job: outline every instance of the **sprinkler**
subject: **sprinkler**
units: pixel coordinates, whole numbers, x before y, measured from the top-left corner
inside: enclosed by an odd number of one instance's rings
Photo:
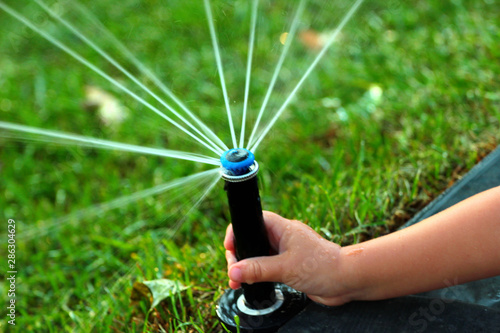
[[[263,218],[262,209],[257,180],[257,174],[259,167],[252,152],[243,148],[236,148],[226,151],[221,157],[221,174],[225,183],[234,235],[236,254],[238,260],[254,257],[270,255],[270,246]],[[217,310],[218,317],[225,326],[232,331],[249,332],[274,332],[304,308],[308,301],[305,295],[285,285],[271,282],[263,282],[251,284],[242,284],[242,288],[235,290],[229,290],[221,297]]]

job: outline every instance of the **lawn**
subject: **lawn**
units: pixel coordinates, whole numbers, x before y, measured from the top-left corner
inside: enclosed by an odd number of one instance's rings
[[[324,237],[346,245],[393,231],[454,182],[500,142],[500,49],[498,45],[500,14],[493,0],[418,1],[414,2],[367,0],[346,26],[256,151],[263,208],[309,224]],[[1,255],[7,263],[7,220],[16,220],[16,327],[10,326],[5,315],[0,320],[0,331],[41,332],[157,332],[160,326],[166,331],[220,332],[214,309],[228,283],[222,241],[229,217],[223,184],[213,173],[178,185],[178,179],[216,168],[205,164],[145,154],[104,149],[67,140],[0,128],[0,173]],[[133,98],[0,10],[0,121],[141,146],[190,152],[218,157]],[[47,5],[89,37],[149,88],[155,85],[99,27],[98,19],[145,65],[230,147],[232,138],[202,1],[83,1],[84,8],[70,0],[50,1]],[[296,34],[261,123],[269,123],[354,1],[310,1],[306,4]],[[249,1],[213,1],[212,6],[235,129],[239,139],[244,101],[250,15]],[[280,41],[289,30],[299,1],[260,1],[246,129],[247,141],[284,46]],[[35,2],[2,1],[72,49],[166,115],[169,111],[45,12]],[[139,282],[166,278],[186,287],[149,311],[149,300]],[[161,184],[172,185],[168,190],[133,201],[126,198]],[[3,279],[0,292],[7,296],[9,287]],[[165,97],[166,103],[174,105],[172,98]]]

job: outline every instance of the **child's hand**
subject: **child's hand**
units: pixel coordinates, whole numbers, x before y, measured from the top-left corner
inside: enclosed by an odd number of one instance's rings
[[[228,226],[224,243],[228,265],[228,274],[230,278],[229,286],[234,289],[239,288],[242,282],[250,284],[265,281],[280,282],[305,293],[313,300],[328,305],[338,305],[348,302],[350,298],[343,282],[341,271],[340,246],[324,239],[308,226],[298,221],[289,220],[270,212],[264,212],[264,219],[271,246],[276,255],[246,259],[238,262],[235,256],[234,239],[232,225]]]

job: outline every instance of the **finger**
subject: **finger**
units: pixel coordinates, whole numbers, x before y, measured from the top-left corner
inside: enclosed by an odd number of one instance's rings
[[[230,288],[235,290],[240,288],[241,287],[241,283],[230,280],[229,282],[229,286]]]
[[[233,265],[237,262],[237,258],[236,257],[232,251],[227,250],[226,253],[226,257],[228,270],[229,272],[230,267]],[[231,289],[235,289],[235,290],[241,287],[241,283],[230,280],[229,282],[229,286]]]
[[[230,267],[237,262],[237,259],[234,253],[234,252],[227,250],[225,256],[226,254],[226,256],[227,263],[228,271]]]
[[[226,230],[226,233],[224,241],[224,246],[226,250],[233,251],[234,253],[234,235],[233,231],[232,224],[229,224]]]
[[[266,281],[275,282],[282,282],[283,270],[282,272],[283,256],[281,255],[277,255],[273,256],[251,258],[240,261],[231,266],[228,273],[231,280],[237,282],[244,282],[250,284],[257,282],[262,282]]]

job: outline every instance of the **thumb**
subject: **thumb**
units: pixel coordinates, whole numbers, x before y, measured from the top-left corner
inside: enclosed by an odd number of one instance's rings
[[[273,255],[275,256],[258,257],[245,259],[234,264],[230,267],[228,274],[230,279],[236,282],[251,284],[257,282],[282,282],[282,265],[283,259],[281,255]]]

